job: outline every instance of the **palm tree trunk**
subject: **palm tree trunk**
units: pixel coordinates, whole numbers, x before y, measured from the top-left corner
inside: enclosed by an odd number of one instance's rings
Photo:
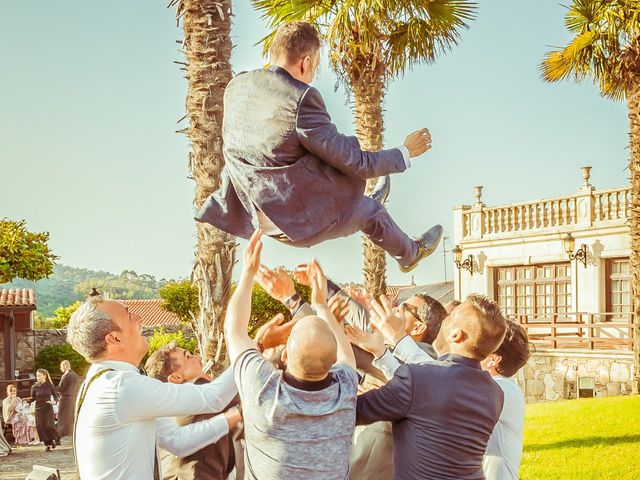
[[[182,18],[184,33],[183,51],[186,58],[185,72],[188,83],[186,106],[189,125],[184,131],[190,138],[189,166],[195,183],[194,207],[199,208],[210,194],[218,188],[223,165],[222,144],[223,93],[233,74],[230,62],[232,47],[230,36],[232,7],[231,0],[174,0],[171,5],[176,5],[178,23]],[[220,361],[224,343],[222,325],[229,294],[235,251],[235,238],[207,224],[198,223],[196,257],[192,273],[192,280],[199,290],[200,314],[192,320],[202,356]]]
[[[354,98],[355,133],[363,150],[370,151],[377,151],[383,148],[383,133],[384,129],[382,101],[384,96],[384,85],[380,68],[374,68],[373,71],[365,69],[357,82],[351,82]],[[363,235],[364,263],[363,269],[366,290],[377,297],[386,293],[386,254],[384,250],[377,246],[367,237]],[[373,178],[367,182],[367,194],[371,191],[375,185],[377,179]]]
[[[638,78],[627,91],[628,111],[630,123],[630,143],[631,201],[631,250],[630,259],[633,278],[634,334],[634,341],[633,345],[635,362],[634,387],[635,394],[640,391],[640,78]]]

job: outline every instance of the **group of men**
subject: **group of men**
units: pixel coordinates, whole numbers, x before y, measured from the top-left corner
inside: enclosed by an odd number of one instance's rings
[[[511,378],[530,356],[526,334],[520,326],[504,319],[495,303],[481,296],[471,296],[448,312],[430,296],[418,295],[395,307],[383,295],[379,300],[350,297],[326,277],[315,260],[297,270],[298,280],[312,287],[310,305],[295,292],[293,280],[282,270],[271,270],[260,264],[261,232],[257,230],[245,251],[241,277],[229,303],[224,327],[231,366],[215,379],[203,371],[201,358],[171,343],[155,351],[146,362],[147,377],[137,369],[148,348],[136,317],[120,303],[93,296],[71,316],[68,341],[92,363],[77,401],[76,452],[81,479],[321,479],[517,479],[522,446],[525,398]],[[291,309],[293,319],[285,323],[278,317],[264,325],[253,340],[247,333],[251,310],[251,293],[254,280]]]
[[[263,235],[300,248],[361,231],[397,260],[402,271],[409,271],[436,249],[443,229],[438,225],[411,239],[395,223],[383,206],[389,192],[388,175],[408,169],[412,159],[431,149],[431,136],[425,128],[410,134],[399,148],[365,153],[354,137],[343,136],[332,123],[319,92],[310,86],[320,61],[320,34],[310,23],[293,21],[280,29],[272,39],[270,68],[238,74],[225,91],[223,130],[225,165],[220,189],[209,198],[196,218],[247,240],[241,275],[227,307],[224,330],[230,367],[215,379],[203,370],[201,358],[169,343],[149,356],[143,376],[138,368],[149,347],[139,328],[139,317],[118,302],[95,296],[79,307],[68,324],[68,340],[91,364],[76,404],[75,448],[80,479],[194,479],[303,480],[517,479],[522,446],[524,398],[511,378],[530,356],[526,333],[519,325],[505,320],[495,302],[475,295],[447,311],[435,299],[420,294],[395,307],[386,297],[351,296],[327,279],[316,260],[296,270],[297,280],[311,286],[311,301],[307,304],[294,289],[294,282],[282,269],[272,270],[260,264]],[[289,323],[280,315],[261,327],[253,340],[248,334],[254,280],[292,312]],[[371,196],[363,195],[367,178],[383,178]]]

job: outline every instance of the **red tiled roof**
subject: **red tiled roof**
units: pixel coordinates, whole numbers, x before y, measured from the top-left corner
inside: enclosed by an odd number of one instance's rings
[[[19,289],[0,289],[0,307],[34,307],[36,306],[34,290],[23,288]]]
[[[140,325],[144,327],[165,325],[172,324],[179,324],[181,323],[176,315],[166,311],[161,308],[162,299],[146,299],[142,300],[119,300],[128,308],[130,312],[140,315],[141,318]]]

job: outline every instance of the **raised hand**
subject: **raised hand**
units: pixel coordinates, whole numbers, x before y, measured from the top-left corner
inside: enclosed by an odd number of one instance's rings
[[[312,305],[326,305],[328,293],[327,288],[327,279],[316,259],[315,259],[308,265],[307,273],[312,289],[311,299],[312,301]]]
[[[275,270],[271,270],[267,267],[263,265],[260,265],[257,275],[257,281],[268,294],[273,298],[283,303],[288,298],[296,293],[293,281],[284,269],[280,267]]]
[[[308,274],[309,264],[301,264],[296,267],[293,275],[296,281],[301,284],[306,286],[310,286],[310,280]]]
[[[381,333],[377,331],[369,333],[350,325],[348,325],[344,328],[348,338],[351,343],[372,354],[377,358],[383,355],[386,349],[383,337]]]
[[[349,307],[347,303],[343,298],[338,295],[335,295],[329,299],[328,304],[329,308],[333,314],[340,323],[344,323],[347,315],[349,311]]]
[[[344,290],[350,297],[368,311],[370,310],[370,303],[373,298],[366,290],[360,288],[352,287],[348,287]]]
[[[269,321],[260,327],[257,332],[255,337],[255,341],[261,344],[264,349],[274,348],[287,343],[290,334],[292,329],[297,322],[297,320],[293,320],[284,324],[285,318],[282,313],[279,313]]]
[[[427,151],[431,149],[431,136],[427,128],[423,128],[408,135],[405,140],[404,145],[408,150],[411,158],[421,155]]]
[[[406,334],[404,327],[404,320],[395,313],[391,303],[385,295],[380,295],[380,301],[372,299],[370,303],[370,319],[371,323],[383,336],[386,341],[392,345],[396,345]]]
[[[252,235],[247,246],[244,251],[243,260],[243,273],[251,278],[254,278],[260,265],[260,257],[263,243],[261,242],[262,230],[258,228]]]

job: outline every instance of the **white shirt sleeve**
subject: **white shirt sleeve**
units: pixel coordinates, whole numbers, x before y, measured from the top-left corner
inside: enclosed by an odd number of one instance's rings
[[[411,167],[411,165],[410,154],[408,149],[405,145],[401,145],[397,147],[400,150],[403,156],[405,164],[407,169]]]
[[[432,362],[435,360],[431,357],[418,346],[411,336],[407,335],[397,343],[393,351],[393,355],[402,362],[410,364],[420,364]]]
[[[216,413],[224,409],[238,393],[231,369],[227,369],[218,378],[207,384],[197,385],[189,383],[181,384],[165,383],[149,377],[136,374],[127,375],[121,383],[120,388],[116,393],[121,399],[117,404],[117,418],[123,423],[128,423],[136,420],[163,417],[174,417],[207,413]]]
[[[400,365],[399,361],[395,358],[388,348],[380,358],[376,358],[372,361],[372,365],[380,370],[389,381],[392,377],[393,378],[395,372]]]
[[[208,445],[217,441],[229,432],[227,421],[224,414],[220,414],[215,417],[183,426],[178,426],[174,419],[166,417],[156,419],[156,426],[158,445],[176,456],[182,458],[194,453]]]

